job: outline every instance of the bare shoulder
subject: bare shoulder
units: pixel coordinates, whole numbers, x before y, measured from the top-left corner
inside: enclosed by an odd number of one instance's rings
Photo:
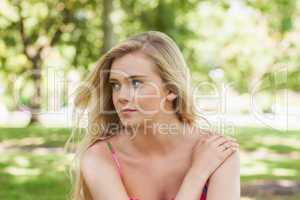
[[[116,197],[115,191],[116,189],[120,192],[116,195],[118,195],[119,199],[123,199],[127,198],[127,194],[114,162],[110,151],[107,145],[107,139],[102,141],[98,141],[88,148],[83,154],[80,161],[80,168],[81,172],[90,192],[94,199],[115,199]]]
[[[224,170],[235,170],[240,167],[240,157],[239,148],[237,148],[237,150],[230,155],[223,163],[220,167]],[[201,130],[201,134],[202,132],[200,139],[204,140],[209,138],[215,135],[221,135],[227,138],[235,139],[235,142],[238,143],[238,142],[234,137],[229,135],[225,135],[225,134],[210,130]],[[220,169],[219,171],[221,171]]]
[[[203,139],[207,139],[211,137],[216,135],[220,135],[225,137],[229,139],[229,138],[234,139],[236,139],[233,136],[227,135],[223,133],[220,133],[214,130],[198,129],[198,132],[200,136],[199,138],[203,140]],[[236,141],[237,143],[237,140]]]
[[[88,148],[82,155],[80,164],[81,164],[83,171],[85,168],[89,168],[92,164],[96,164],[100,162],[104,162],[108,164],[109,164],[109,151],[107,151],[107,143],[106,145],[107,140],[102,140],[96,142],[89,147]]]
[[[96,183],[97,176],[99,173],[104,176],[104,172],[110,174],[114,175],[114,169],[111,161],[110,158],[109,152],[106,146],[106,141],[97,141],[97,142],[90,146],[82,155],[80,161],[80,169],[83,176],[86,182],[91,185],[95,183]]]
[[[223,163],[224,164],[220,165],[219,170],[216,170],[216,174],[220,174],[225,173],[229,174],[226,172],[230,170],[234,172],[233,173],[238,171],[236,170],[240,168],[240,157],[239,148],[237,148],[237,150],[230,155]],[[222,135],[226,137],[226,138],[230,138],[232,139],[235,137],[231,136],[222,134],[215,131],[209,130],[205,130],[199,129],[200,136],[199,139],[200,140],[204,141],[215,135]],[[238,143],[238,142],[236,139],[235,141]]]
[[[197,133],[195,134],[196,136],[196,138],[198,141],[200,141],[198,140],[203,141],[216,134],[217,134],[217,133],[210,130],[203,129],[198,127],[193,127],[193,133]]]
[[[95,142],[91,145],[88,148],[84,153],[81,158],[81,162],[82,168],[83,169],[86,167],[90,167],[90,164],[97,164],[101,163],[103,167],[103,165],[110,166],[114,166],[114,163],[112,159],[112,155],[107,142],[114,142],[117,136],[113,136],[113,137],[103,140],[99,140]]]

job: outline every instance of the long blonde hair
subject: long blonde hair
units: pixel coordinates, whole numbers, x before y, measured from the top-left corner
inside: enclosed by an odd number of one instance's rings
[[[126,54],[139,51],[143,53],[151,59],[156,65],[161,78],[166,84],[169,89],[178,95],[172,104],[180,121],[184,123],[195,124],[199,116],[196,110],[192,93],[192,85],[190,73],[182,54],[175,42],[167,35],[161,32],[155,31],[148,31],[133,36],[115,46],[101,57],[97,62],[94,68],[83,82],[84,84],[77,88],[74,104],[75,110],[87,111],[88,116],[87,127],[84,134],[80,137],[78,137],[79,141],[77,146],[70,145],[72,140],[76,143],[75,139],[78,135],[78,130],[81,132],[79,125],[80,118],[77,116],[82,116],[83,112],[74,112],[76,125],[72,130],[72,134],[67,142],[65,147],[68,149],[77,147],[74,159],[74,165],[70,171],[72,187],[71,196],[71,200],[92,200],[91,196],[85,183],[80,168],[80,160],[85,150],[97,140],[104,140],[117,134],[117,132],[110,130],[109,125],[115,123],[120,124],[120,128],[121,126],[117,113],[107,114],[103,112],[109,110],[114,110],[114,106],[112,102],[112,93],[111,88],[108,84],[109,70],[114,59],[119,58]],[[102,127],[108,127],[105,129]]]

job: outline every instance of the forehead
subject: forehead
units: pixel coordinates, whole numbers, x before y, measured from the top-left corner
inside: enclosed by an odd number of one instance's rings
[[[140,52],[136,52],[134,53],[130,53],[123,56],[114,60],[111,67],[110,73],[110,77],[127,77],[133,75],[137,75],[152,76],[156,75],[156,67],[154,63],[147,56]]]

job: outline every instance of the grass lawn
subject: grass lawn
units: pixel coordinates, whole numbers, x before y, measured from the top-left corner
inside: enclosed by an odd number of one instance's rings
[[[70,156],[65,155],[61,149],[70,134],[70,129],[64,128],[44,128],[40,126],[33,126],[26,128],[0,128],[0,199],[9,200],[21,199],[26,200],[66,200],[70,188],[65,167],[70,160]],[[300,180],[300,135],[298,131],[290,132],[282,132],[270,129],[256,128],[237,128],[234,137],[238,138],[241,150],[241,176],[242,184],[253,183],[260,180],[289,180],[293,181]],[[300,199],[300,192],[292,195],[278,196],[274,195],[270,198],[253,194],[249,197],[243,196],[241,200],[260,200],[267,199],[278,200],[282,199],[289,200],[296,200]]]

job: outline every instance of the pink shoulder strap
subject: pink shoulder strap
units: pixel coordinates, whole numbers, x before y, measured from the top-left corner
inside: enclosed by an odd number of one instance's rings
[[[119,174],[122,180],[122,175],[121,166],[116,154],[116,153],[112,145],[109,141],[105,141],[107,142],[107,145],[112,154],[112,156],[117,166]],[[138,200],[140,199],[129,197],[129,200]]]
[[[122,177],[122,173],[120,163],[117,157],[117,155],[112,145],[109,141],[106,141],[109,149],[110,150],[112,154],[112,158],[113,158],[117,166],[118,170],[120,176]]]

